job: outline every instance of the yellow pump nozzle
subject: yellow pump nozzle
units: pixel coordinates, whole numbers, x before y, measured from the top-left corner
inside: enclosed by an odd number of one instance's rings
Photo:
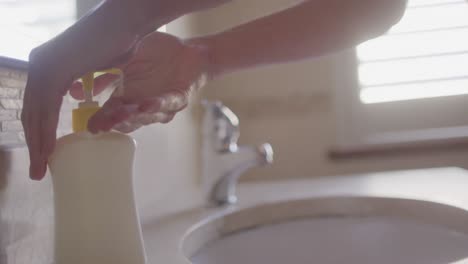
[[[80,106],[72,111],[72,124],[73,132],[82,132],[87,131],[87,127],[89,119],[100,109],[98,102],[93,101],[93,96],[92,92],[94,88],[94,76],[95,72],[90,72],[85,75],[81,78],[82,82],[85,100],[78,105]],[[101,71],[100,72],[113,74],[118,75],[122,74],[121,70],[113,68]]]

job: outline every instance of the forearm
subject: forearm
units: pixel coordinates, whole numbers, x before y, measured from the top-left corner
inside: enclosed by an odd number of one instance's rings
[[[405,0],[309,0],[283,11],[251,22],[221,33],[195,40],[193,41],[206,45],[211,59],[212,69],[214,76],[242,69],[261,65],[293,61],[322,55],[355,45],[366,40],[377,36],[383,33],[399,20],[404,11]]]
[[[42,64],[47,63],[48,70],[61,70],[65,68],[66,72],[68,78],[78,78],[83,74],[96,68],[103,67],[117,56],[130,49],[137,36],[135,29],[140,22],[136,19],[136,12],[124,6],[120,5],[119,0],[115,1],[105,1],[93,10],[88,13],[73,25],[53,39],[40,46],[31,52],[30,59],[31,66],[34,67],[34,63]],[[59,72],[63,75],[65,72]]]
[[[63,64],[67,66],[66,78],[75,79],[87,72],[113,64],[127,51],[131,49],[137,41],[157,28],[185,14],[219,5],[231,0],[201,0],[197,1],[187,0],[107,0],[84,16],[76,23],[64,32],[32,52],[30,61],[44,64],[45,61],[52,69],[63,68]]]

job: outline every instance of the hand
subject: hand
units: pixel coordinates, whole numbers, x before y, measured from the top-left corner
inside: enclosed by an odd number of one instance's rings
[[[37,180],[41,179],[45,174],[47,166],[47,160],[55,145],[57,124],[63,96],[66,92],[64,88],[68,87],[72,82],[66,69],[57,67],[51,62],[45,59],[47,56],[39,56],[39,54],[46,54],[45,50],[36,50],[30,55],[28,78],[24,96],[22,113],[21,118],[25,134],[26,142],[29,148],[30,161],[30,178]]]
[[[21,118],[30,155],[30,177],[35,180],[39,180],[44,177],[47,167],[47,159],[53,151],[55,146],[57,125],[63,97],[71,86],[74,80],[86,72],[106,67],[128,57],[137,40],[137,36],[133,37],[128,33],[129,37],[114,38],[114,45],[109,49],[105,42],[95,38],[96,45],[90,45],[93,49],[89,50],[78,42],[70,45],[67,38],[56,38],[33,50],[30,55],[28,70],[28,80],[26,85]],[[84,36],[81,29],[73,33],[80,36]],[[80,58],[82,53],[87,54],[86,60]],[[92,38],[94,34],[86,37]]]
[[[184,109],[188,103],[190,93],[203,85],[210,76],[208,59],[203,45],[184,41],[168,34],[155,32],[144,38],[136,49],[132,57],[125,63],[119,67],[123,72],[123,90],[116,89],[111,97],[103,106],[90,120],[88,126],[89,130],[94,133],[114,129],[126,133],[132,132],[142,126],[157,123],[166,123],[172,120],[176,113]],[[96,78],[95,85],[95,93],[98,93],[116,79],[113,75],[106,74]],[[81,83],[75,83],[70,91],[73,97],[79,99],[83,97]]]
[[[183,14],[174,7],[167,9],[164,14],[154,14],[158,21],[150,21],[144,15],[140,1],[103,1],[95,10],[82,18],[70,28],[50,41],[37,48],[31,53],[29,63],[29,74],[23,104],[22,121],[30,156],[30,177],[38,181],[44,177],[47,166],[47,159],[52,152],[55,144],[57,123],[63,96],[71,86],[72,82],[88,72],[107,68],[123,61],[128,61],[128,57],[139,40],[153,28],[162,25]],[[173,109],[174,102],[169,108],[167,101],[174,101],[169,93],[162,102],[162,109]],[[116,99],[112,99],[105,108],[109,108]],[[145,110],[145,104],[142,104],[141,110]],[[127,71],[132,72],[130,66]],[[129,98],[134,98],[130,94]]]

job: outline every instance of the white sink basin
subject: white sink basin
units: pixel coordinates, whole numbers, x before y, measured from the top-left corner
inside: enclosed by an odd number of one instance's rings
[[[436,203],[405,199],[358,197],[336,197],[334,198],[320,198],[262,205],[228,214],[202,224],[187,235],[182,246],[187,257],[195,264],[307,264],[314,263],[325,264],[352,263],[361,264],[389,263],[414,264],[438,264],[453,263],[468,258],[468,211]]]

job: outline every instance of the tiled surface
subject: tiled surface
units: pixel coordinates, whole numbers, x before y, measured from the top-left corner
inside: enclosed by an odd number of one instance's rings
[[[24,142],[24,135],[22,132],[22,127],[19,121],[22,104],[21,100],[26,82],[27,76],[26,72],[22,71],[5,68],[0,68],[0,145]]]
[[[27,74],[25,71],[9,69],[4,67],[0,67],[0,146],[10,144],[24,144],[25,140],[22,125],[20,119],[22,106],[23,104],[22,99],[24,95],[24,89],[26,85],[27,78]],[[71,124],[70,113],[71,110],[75,104],[74,100],[67,96],[63,104],[61,118],[58,128],[58,134],[62,135],[70,131]]]

